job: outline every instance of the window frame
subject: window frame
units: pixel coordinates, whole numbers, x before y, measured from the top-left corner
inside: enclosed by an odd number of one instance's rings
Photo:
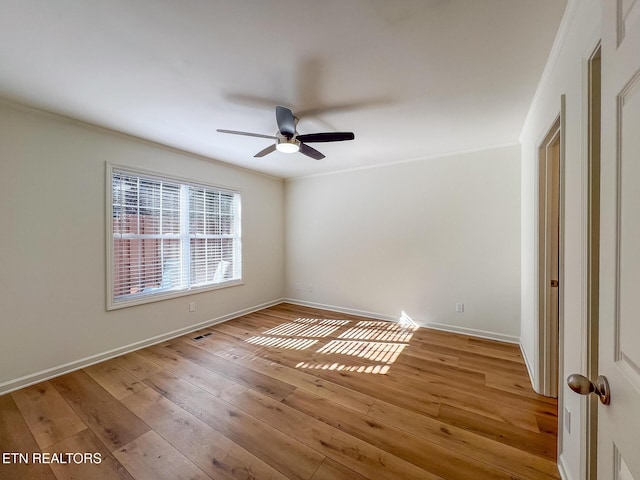
[[[107,311],[166,300],[191,295],[208,291],[217,290],[244,284],[243,268],[244,258],[244,250],[242,246],[242,193],[241,189],[220,185],[209,184],[199,181],[179,176],[165,174],[140,168],[106,162],[106,193],[105,197],[106,211],[105,219],[106,227],[106,307]],[[114,257],[113,198],[113,178],[114,172],[120,172],[134,176],[144,177],[170,183],[190,186],[198,188],[212,189],[238,195],[237,213],[239,217],[237,221],[238,233],[236,240],[239,244],[239,253],[240,265],[237,266],[239,277],[228,281],[214,284],[191,286],[180,290],[162,291],[156,293],[128,298],[123,300],[115,300],[114,295]],[[187,238],[191,236],[188,232]]]

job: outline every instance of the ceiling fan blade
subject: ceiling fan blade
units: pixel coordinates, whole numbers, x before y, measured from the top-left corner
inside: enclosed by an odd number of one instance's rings
[[[300,148],[299,152],[312,158],[316,160],[320,160],[324,158],[326,156],[317,150],[303,143],[300,143]]]
[[[280,133],[288,138],[292,138],[295,134],[295,121],[294,116],[291,110],[285,107],[280,106],[276,106],[276,117],[278,126]]]
[[[355,138],[354,134],[351,132],[329,132],[325,133],[316,133],[300,135],[296,137],[300,142],[330,142],[352,140]]]
[[[217,129],[216,131],[222,133],[240,135],[254,137],[273,139],[277,139],[277,137],[270,135],[259,134],[247,132],[228,130],[221,129]]]
[[[254,157],[263,157],[271,153],[276,150],[276,148],[275,144],[272,144],[254,155]]]

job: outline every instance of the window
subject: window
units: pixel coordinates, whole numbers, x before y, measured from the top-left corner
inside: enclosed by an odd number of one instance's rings
[[[108,262],[109,308],[118,308],[207,289],[241,283],[240,194],[233,190],[160,177],[110,166],[110,187],[108,191],[108,203],[111,207],[111,218],[108,226],[109,236]]]

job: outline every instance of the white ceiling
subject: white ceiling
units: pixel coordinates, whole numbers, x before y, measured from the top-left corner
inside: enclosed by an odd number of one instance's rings
[[[516,143],[566,5],[566,0],[13,0],[0,0],[0,93],[2,97],[222,161],[287,178]],[[354,131],[355,141],[312,145],[328,157],[319,162],[299,154],[274,153],[261,159],[252,156],[269,144],[270,140],[217,133],[216,128],[275,134],[275,104],[289,106],[300,118],[298,132]]]

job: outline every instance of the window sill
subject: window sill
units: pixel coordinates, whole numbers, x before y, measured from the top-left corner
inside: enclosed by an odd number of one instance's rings
[[[201,287],[195,287],[188,290],[182,290],[157,294],[144,297],[140,297],[119,301],[114,301],[110,298],[107,299],[107,311],[116,310],[129,307],[151,303],[187,296],[193,295],[210,291],[223,289],[237,286],[244,285],[243,280],[236,280],[221,284],[209,285]]]

